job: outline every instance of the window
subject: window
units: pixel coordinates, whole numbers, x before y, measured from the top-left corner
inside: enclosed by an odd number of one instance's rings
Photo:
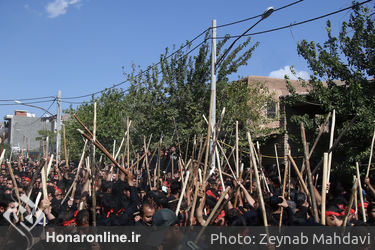
[[[271,118],[272,119],[277,117],[277,111],[278,107],[277,109],[278,103],[273,101],[271,102],[269,102],[267,106],[267,118]]]

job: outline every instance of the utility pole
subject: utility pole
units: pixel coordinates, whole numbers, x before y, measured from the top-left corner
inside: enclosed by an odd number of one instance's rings
[[[61,128],[61,92],[62,91],[58,90],[57,99],[57,115],[56,122],[56,161],[58,165],[58,163],[60,159],[61,143],[61,132],[60,134]]]
[[[210,142],[210,152],[212,152],[213,141],[215,134],[216,114],[216,19],[212,19],[212,41],[211,68],[211,118],[211,124],[208,125],[212,127],[212,138]],[[211,168],[211,171],[213,171],[215,167],[215,154],[211,157],[213,157]]]

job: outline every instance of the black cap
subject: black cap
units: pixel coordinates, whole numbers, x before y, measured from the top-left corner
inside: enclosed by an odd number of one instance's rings
[[[173,211],[169,209],[165,208],[162,209],[157,211],[153,216],[152,221],[152,225],[155,226],[160,227],[167,226],[171,226],[177,223],[177,217]]]

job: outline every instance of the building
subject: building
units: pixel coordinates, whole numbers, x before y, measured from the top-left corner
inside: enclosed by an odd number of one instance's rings
[[[24,110],[16,110],[14,115],[6,115],[4,118],[3,132],[5,133],[6,138],[5,143],[9,143],[11,147],[14,152],[23,150],[27,150],[35,152],[40,152],[41,142],[36,138],[41,136],[38,131],[45,130],[55,132],[56,116],[44,117],[37,117],[33,114],[31,114]]]
[[[322,111],[319,106],[317,106],[311,103],[301,103],[292,107],[285,104],[285,100],[291,95],[287,87],[285,79],[281,79],[259,76],[248,76],[247,81],[249,85],[255,82],[262,83],[272,95],[274,102],[264,111],[265,115],[276,118],[272,122],[262,125],[263,127],[272,128],[275,132],[268,134],[266,142],[261,146],[262,160],[263,165],[271,165],[276,164],[275,151],[275,145],[276,145],[278,156],[283,157],[287,155],[290,149],[293,157],[298,156],[298,159],[301,159],[302,154],[296,151],[297,147],[294,142],[290,137],[291,134],[300,135],[300,125],[291,122],[291,117],[296,114],[308,114],[311,116],[320,115]],[[290,80],[291,85],[294,87],[297,94],[304,95],[308,94],[309,88],[301,86],[300,82],[296,80]],[[280,163],[284,162],[284,158],[279,158]],[[301,162],[297,159],[297,163]]]

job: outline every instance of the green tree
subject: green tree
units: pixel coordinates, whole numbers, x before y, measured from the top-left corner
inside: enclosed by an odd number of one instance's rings
[[[355,5],[348,21],[342,23],[342,28],[337,36],[333,35],[331,23],[327,21],[327,28],[328,40],[322,44],[303,40],[298,45],[298,53],[304,57],[313,73],[307,85],[311,88],[308,96],[300,96],[291,90],[294,94],[289,105],[301,101],[308,101],[317,104],[324,114],[336,109],[336,137],[346,127],[354,115],[359,117],[342,139],[334,153],[333,163],[339,169],[347,169],[357,161],[368,162],[372,133],[374,129],[375,111],[374,84],[375,62],[375,48],[374,9]],[[317,124],[321,123],[321,119],[317,119],[305,116],[294,117],[295,121],[305,121],[311,139],[316,131]],[[328,142],[322,141],[324,149],[319,151],[315,155],[320,159],[323,150],[327,148]]]
[[[154,147],[162,135],[164,145],[177,144],[177,136],[174,123],[175,120],[181,143],[196,135],[206,134],[207,126],[202,116],[208,117],[209,109],[211,69],[211,59],[208,35],[206,35],[206,39],[195,54],[190,54],[190,46],[183,46],[169,57],[168,49],[161,55],[159,64],[142,71],[133,65],[132,72],[126,75],[129,80],[129,86],[126,91],[119,89],[111,89],[103,93],[98,99],[97,126],[97,134],[100,141],[107,149],[111,148],[115,139],[119,142],[125,131],[125,118],[129,116],[132,121],[131,144],[133,151],[141,149],[143,145],[143,135],[148,136],[153,135]],[[237,72],[239,67],[246,65],[258,43],[251,45],[250,38],[231,51],[218,68],[217,89],[217,113],[220,114],[222,108],[226,107],[228,112],[225,118],[224,135],[230,135],[225,127],[234,128],[236,119],[240,121],[244,133],[247,128],[255,129],[259,124],[260,118],[258,108],[266,106],[266,98],[259,98],[267,93],[264,88],[247,86],[247,81],[236,81],[232,83],[229,79],[230,75]],[[66,125],[70,155],[77,160],[83,143],[76,131],[79,127],[76,121],[72,120]],[[71,114],[76,113],[83,123],[92,128],[93,107],[91,102],[87,102],[75,109],[71,108],[68,112]],[[226,37],[217,44],[218,58],[222,54],[230,37]]]

